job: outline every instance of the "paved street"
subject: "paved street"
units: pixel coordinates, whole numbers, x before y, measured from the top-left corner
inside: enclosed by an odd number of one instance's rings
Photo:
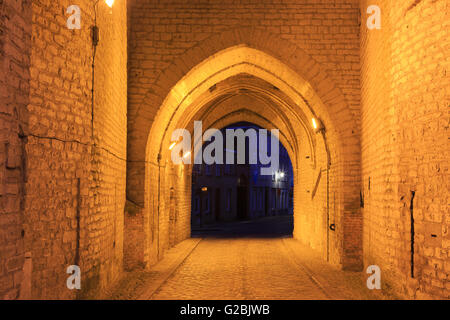
[[[191,299],[195,300],[270,299],[366,299],[382,298],[378,293],[367,289],[361,273],[345,272],[324,262],[318,254],[303,246],[297,241],[287,236],[284,231],[289,232],[291,225],[286,217],[282,218],[265,218],[257,221],[232,223],[203,230],[203,238],[187,240],[169,251],[170,255],[153,269],[151,277],[141,291],[140,299]],[[253,231],[273,225],[278,237],[260,236],[252,236]],[[244,230],[251,231],[245,235]],[[192,233],[198,236],[198,231]],[[182,252],[186,252],[182,258]]]
[[[281,239],[246,239],[207,239],[203,240],[173,275],[173,276],[164,283],[151,298],[156,299],[295,299],[327,299],[326,294],[289,257],[287,250]]]

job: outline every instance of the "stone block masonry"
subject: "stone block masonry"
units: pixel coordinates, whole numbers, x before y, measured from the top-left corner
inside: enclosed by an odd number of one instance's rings
[[[2,83],[1,89],[7,103],[6,110],[1,109],[1,186],[0,201],[5,204],[1,206],[0,298],[31,297],[45,299],[86,297],[102,290],[121,275],[123,255],[123,212],[125,201],[126,152],[127,46],[127,14],[125,1],[118,1],[112,12],[103,2],[99,3],[97,15],[100,37],[96,55],[94,91],[94,108],[92,108],[92,62],[93,50],[90,30],[94,15],[93,1],[84,0],[77,3],[83,12],[80,30],[69,30],[66,26],[68,1],[7,1],[2,4],[2,25],[7,27],[2,36],[7,41],[1,54],[11,60],[2,64]],[[84,278],[81,292],[71,291],[66,288],[67,267],[73,264],[79,264]],[[24,268],[24,251],[33,269]],[[32,288],[27,293],[19,288]]]
[[[28,117],[26,108],[29,101],[30,63],[31,41],[31,7],[20,1],[4,0],[0,5],[0,57],[1,61],[0,70],[0,299],[17,299],[20,294],[21,283],[24,276],[22,269],[25,257],[23,221],[24,221],[24,197],[25,193],[24,182],[26,178],[26,165],[27,161],[25,150]]]
[[[449,93],[450,83],[448,73],[449,28],[448,23],[450,8],[448,1],[361,1],[361,12],[368,4],[376,4],[382,9],[382,29],[370,32],[362,25],[361,33],[362,125],[362,176],[365,199],[364,218],[364,256],[366,265],[375,264],[379,265],[387,282],[406,298],[450,298],[450,275],[448,266],[450,261],[449,236],[450,223],[448,209],[449,200],[448,183],[449,179],[448,132],[450,97]]]
[[[116,0],[112,9],[99,0],[96,18],[100,36],[92,72],[93,50],[90,27],[94,24],[94,1],[2,0],[0,10],[0,299],[71,299],[96,297],[122,275],[124,269],[149,268],[163,257],[168,248],[190,236],[191,167],[170,164],[166,149],[165,131],[192,125],[192,118],[216,126],[247,120],[264,127],[278,127],[295,169],[294,204],[294,236],[317,251],[332,264],[360,271],[373,264],[381,267],[383,285],[405,298],[450,298],[450,217],[448,211],[448,109],[450,102],[448,68],[450,4],[444,0],[332,0],[238,0],[216,1],[192,0]],[[67,290],[67,266],[78,263],[82,272],[82,291]],[[66,8],[75,4],[81,8],[81,30],[68,30]],[[368,30],[366,8],[377,4],[381,10],[381,29]],[[313,132],[309,123],[314,113],[325,124],[325,134]],[[328,223],[336,225],[331,232]]]

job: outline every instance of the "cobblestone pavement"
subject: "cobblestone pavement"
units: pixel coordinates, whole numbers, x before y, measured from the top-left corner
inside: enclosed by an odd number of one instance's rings
[[[321,254],[305,246],[291,237],[292,227],[292,218],[287,216],[262,218],[258,220],[219,224],[194,231],[191,238],[184,241],[169,250],[161,261],[147,270],[129,272],[103,299],[138,299],[213,300],[306,299],[398,299],[383,290],[368,290],[366,286],[367,275],[363,272],[350,272],[342,270],[325,262]]]
[[[290,299],[371,299],[367,294],[368,289],[360,285],[364,282],[357,274],[353,273],[353,282],[347,280],[342,271],[335,269],[323,262],[317,262],[314,257],[308,256],[311,261],[321,264],[322,268],[316,268],[322,273],[331,273],[318,275],[311,272],[311,267],[315,268],[318,266],[306,266],[297,255],[292,254],[292,250],[299,251],[297,240],[278,238],[273,239],[259,238],[225,239],[211,239],[203,239],[172,275],[147,299],[184,299],[205,300],[214,299],[221,300],[244,299],[273,299],[277,300]],[[339,279],[333,281],[333,271]]]

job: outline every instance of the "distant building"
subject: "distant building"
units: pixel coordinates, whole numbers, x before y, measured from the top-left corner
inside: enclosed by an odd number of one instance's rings
[[[280,142],[279,149],[279,169],[271,175],[261,175],[261,163],[249,164],[248,157],[248,140],[246,146],[246,164],[232,164],[194,165],[192,175],[192,202],[191,217],[193,226],[201,226],[221,221],[245,220],[268,216],[293,213],[293,172],[291,163],[288,153]],[[222,129],[236,129],[241,128],[245,131],[250,128],[261,129],[253,124],[241,123]],[[228,150],[224,148],[224,155],[229,152],[236,153],[236,150]]]

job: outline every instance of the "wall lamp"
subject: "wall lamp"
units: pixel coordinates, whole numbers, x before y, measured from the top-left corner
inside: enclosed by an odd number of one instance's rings
[[[94,24],[91,28],[92,32],[92,41],[95,48],[98,44],[99,40],[99,30],[97,24],[97,8],[98,2],[101,0],[97,0],[94,4]],[[115,0],[105,0],[105,2],[109,8],[112,8],[113,5]],[[113,11],[109,12],[112,13],[112,12]]]
[[[183,157],[184,158],[188,158],[186,157],[190,156],[191,152],[189,150]]]
[[[315,133],[318,133],[325,130],[325,128],[321,120],[317,118],[312,118],[312,126],[314,130]]]
[[[94,96],[95,74],[95,63],[96,51],[99,40],[99,29],[97,25],[97,5],[100,0],[96,0],[94,3],[94,23],[91,27],[91,38],[93,47],[92,62],[92,69],[91,96],[92,94],[91,101],[91,134],[93,140],[94,138]],[[112,8],[113,4],[114,4],[114,0],[104,0],[108,7]]]

